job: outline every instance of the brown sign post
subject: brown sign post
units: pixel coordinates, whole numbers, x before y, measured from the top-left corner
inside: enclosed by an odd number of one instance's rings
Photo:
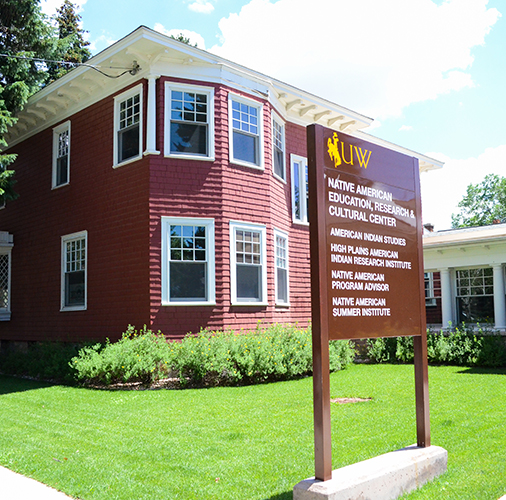
[[[315,437],[315,478],[324,481],[332,478],[330,413],[329,340],[405,336],[414,336],[417,443],[420,447],[430,446],[427,352],[423,269],[421,206],[418,161],[414,158],[318,125],[312,125],[307,129],[310,236],[311,249],[314,413]]]

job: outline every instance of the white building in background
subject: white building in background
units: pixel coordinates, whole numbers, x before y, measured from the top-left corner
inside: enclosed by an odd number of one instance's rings
[[[426,233],[423,238],[427,321],[429,325],[441,325],[446,328],[450,323],[454,325],[462,323],[471,324],[489,325],[501,330],[506,330],[506,306],[504,266],[506,262],[506,224],[495,224],[487,226]]]

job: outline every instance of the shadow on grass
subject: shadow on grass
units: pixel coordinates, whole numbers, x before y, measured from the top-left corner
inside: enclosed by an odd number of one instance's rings
[[[469,367],[461,370],[456,373],[463,374],[476,374],[485,375],[489,374],[498,375],[506,375],[506,368],[485,368]]]
[[[13,393],[24,392],[53,386],[54,384],[48,382],[44,382],[35,380],[25,379],[13,376],[0,375],[0,396]]]
[[[293,498],[293,491],[288,491],[268,498],[265,500],[292,500]]]

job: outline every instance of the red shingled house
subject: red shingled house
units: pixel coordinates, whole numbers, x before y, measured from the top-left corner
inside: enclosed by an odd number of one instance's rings
[[[88,62],[105,73],[122,77],[109,78],[90,66],[79,67],[32,96],[7,138],[10,152],[19,154],[15,166],[20,198],[0,210],[0,258],[4,258],[0,279],[4,299],[0,307],[0,340],[36,341],[117,338],[128,324],[145,325],[175,338],[204,327],[215,329],[253,328],[259,321],[306,324],[310,316],[310,288],[307,195],[306,126],[314,122],[385,146],[384,142],[361,132],[372,120],[350,110],[196,48],[181,43],[142,26]],[[387,147],[418,157],[421,170],[441,166],[433,160],[388,143]]]

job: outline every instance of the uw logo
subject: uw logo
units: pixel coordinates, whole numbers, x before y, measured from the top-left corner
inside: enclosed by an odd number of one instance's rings
[[[334,167],[337,168],[344,162],[345,164],[354,165],[354,159],[356,158],[360,167],[367,168],[372,152],[366,149],[364,150],[360,147],[354,146],[350,144],[346,144],[342,141],[339,140],[336,132],[334,132],[333,137],[328,139],[327,144],[329,157],[334,163]],[[349,146],[349,155],[347,161],[345,154],[345,146]]]

